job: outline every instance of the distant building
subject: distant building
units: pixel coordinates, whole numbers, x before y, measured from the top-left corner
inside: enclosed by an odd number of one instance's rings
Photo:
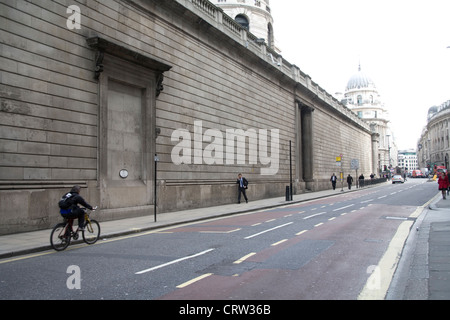
[[[373,131],[379,135],[378,144],[378,151],[376,156],[374,157],[375,161],[373,167],[378,169],[377,175],[391,167],[397,166],[397,148],[394,135],[389,126],[389,114],[382,101],[375,84],[371,77],[364,73],[359,65],[358,72],[351,76],[347,84],[344,95],[340,101],[358,115],[358,117],[370,124]]]
[[[444,166],[449,169],[450,155],[450,136],[449,132],[450,128],[449,126],[450,118],[450,99],[439,106],[433,106],[429,108],[427,116],[427,125],[423,128],[421,136],[419,139],[417,148],[419,167],[425,167]]]
[[[398,166],[408,172],[410,172],[413,170],[419,169],[417,158],[417,154],[415,150],[411,149],[407,150],[399,150],[398,153]]]

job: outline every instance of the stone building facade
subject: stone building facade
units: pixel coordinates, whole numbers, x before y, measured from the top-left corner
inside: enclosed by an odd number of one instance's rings
[[[273,25],[274,21],[271,13],[271,9],[269,0],[212,0],[211,2],[223,10],[225,14],[226,14],[232,18],[243,27],[252,33],[257,39],[265,42],[270,49],[276,50],[275,45],[275,38]]]
[[[438,166],[443,166],[448,169],[450,164],[450,99],[440,105],[429,108],[427,118],[427,124],[423,129],[418,142],[418,148],[417,152],[418,164],[420,168],[429,168],[433,169],[435,165]]]
[[[389,167],[394,168],[398,165],[397,156],[398,150],[396,144],[394,135],[390,127],[390,120],[389,113],[383,102],[376,86],[371,77],[361,70],[360,65],[357,72],[351,76],[345,89],[345,93],[341,101],[362,119],[371,125],[373,131],[377,133],[376,143],[377,147],[374,147],[373,166],[374,170],[374,174],[382,175],[389,171]]]
[[[96,216],[100,221],[145,215],[153,216],[154,188],[156,179],[158,213],[236,202],[236,175],[241,171],[250,182],[248,195],[251,200],[283,195],[290,179],[291,165],[295,193],[330,188],[330,175],[338,170],[335,157],[343,153],[343,172],[350,171],[350,159],[359,159],[361,173],[372,173],[372,133],[368,125],[324,90],[297,67],[275,54],[270,57],[268,46],[207,0],[159,0],[25,1],[5,0],[0,3],[2,18],[0,57],[2,70],[0,82],[0,234],[48,228],[60,220],[57,203],[62,194],[75,184],[83,186],[82,194],[90,204],[99,206],[100,211]],[[155,154],[158,160],[155,177]]]

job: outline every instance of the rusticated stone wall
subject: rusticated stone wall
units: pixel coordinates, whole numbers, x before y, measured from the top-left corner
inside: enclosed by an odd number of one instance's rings
[[[334,158],[344,154],[343,170],[348,173],[351,159],[359,159],[361,173],[372,173],[371,133],[368,126],[314,82],[297,67],[272,51],[207,0],[94,0],[90,1],[46,0],[27,1],[3,0],[0,4],[1,25],[0,134],[0,234],[48,228],[59,220],[57,201],[73,184],[83,185],[82,195],[92,204],[100,206],[99,221],[153,214],[155,153],[158,157],[157,175],[158,213],[197,207],[237,202],[236,177],[240,171],[250,181],[249,200],[285,195],[285,186],[289,184],[289,142],[292,146],[292,162],[295,193],[330,188],[329,178],[333,172],[339,172]]]

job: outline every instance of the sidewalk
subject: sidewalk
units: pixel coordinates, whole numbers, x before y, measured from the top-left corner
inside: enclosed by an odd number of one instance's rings
[[[412,228],[410,234],[403,250],[402,256],[392,282],[386,298],[388,300],[445,300],[450,299],[450,196],[447,196],[447,200],[443,200],[439,193],[418,218]]]
[[[221,205],[214,207],[202,208],[158,214],[156,223],[153,214],[148,216],[133,218],[110,221],[100,222],[101,232],[101,239],[116,237],[134,233],[152,230],[184,223],[199,221],[211,218],[220,217],[275,207],[317,199],[370,188],[370,186],[362,189],[353,188],[351,191],[344,187],[343,193],[339,188],[316,192],[309,192],[302,194],[293,196],[293,201],[285,201],[285,197],[274,198],[252,201],[248,203]],[[22,233],[0,236],[0,259],[52,249],[50,245],[50,237],[51,229]],[[94,219],[98,213],[94,212],[92,216]],[[373,185],[378,186],[383,184]]]

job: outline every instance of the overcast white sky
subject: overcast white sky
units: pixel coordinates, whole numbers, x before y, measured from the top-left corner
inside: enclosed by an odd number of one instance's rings
[[[450,49],[446,49],[450,44],[450,0],[430,0],[426,1],[408,0],[313,0],[271,0],[270,5],[274,22],[274,31],[276,43],[282,51],[282,56],[291,63],[296,65],[329,93],[343,92],[350,77],[357,72],[359,62],[363,71],[374,80],[383,101],[390,114],[391,125],[399,149],[416,148],[422,129],[426,124],[427,110],[434,105],[439,105],[450,99]]]

